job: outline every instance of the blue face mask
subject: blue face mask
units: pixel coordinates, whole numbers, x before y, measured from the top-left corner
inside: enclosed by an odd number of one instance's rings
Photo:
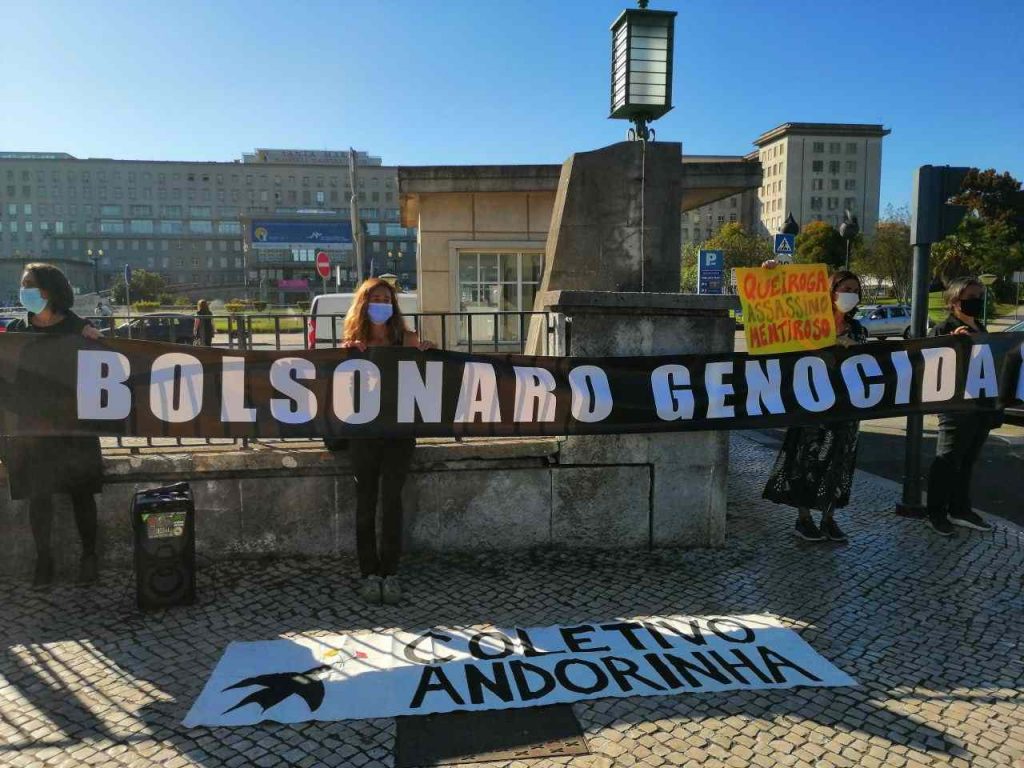
[[[49,301],[42,297],[39,288],[28,288],[22,287],[19,291],[19,299],[21,304],[30,312],[34,314],[38,314],[45,310]]]
[[[393,306],[389,303],[368,303],[368,310],[369,318],[373,324],[382,325],[388,322],[391,318],[393,314]]]

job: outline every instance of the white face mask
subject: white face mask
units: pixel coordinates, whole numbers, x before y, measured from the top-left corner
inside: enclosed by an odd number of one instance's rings
[[[851,293],[837,293],[835,300],[835,305],[839,311],[845,314],[853,310],[859,303],[860,298],[859,294]]]

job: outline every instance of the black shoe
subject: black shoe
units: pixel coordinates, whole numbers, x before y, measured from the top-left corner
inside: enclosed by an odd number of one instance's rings
[[[988,531],[992,530],[992,525],[970,509],[969,510],[949,515],[949,521],[952,525],[982,531]]]
[[[827,538],[810,519],[798,518],[795,527],[795,532],[798,537],[808,541],[822,541]]]
[[[929,515],[925,522],[936,532],[944,536],[951,536],[955,533],[953,526],[945,516],[940,517],[935,515]]]
[[[52,558],[40,558],[36,561],[32,585],[35,587],[45,587],[50,585],[53,581],[54,569]]]
[[[95,554],[82,556],[80,563],[77,581],[78,584],[92,584],[96,582],[98,578],[98,560]]]
[[[826,521],[822,521],[821,529],[822,533],[828,540],[836,542],[845,542],[849,540],[845,534],[832,517]]]

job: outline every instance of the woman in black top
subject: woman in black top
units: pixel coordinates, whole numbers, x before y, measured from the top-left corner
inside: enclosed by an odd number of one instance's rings
[[[415,447],[415,438],[360,438],[350,440],[350,455],[357,493],[356,520],[357,553],[362,579],[360,590],[363,599],[370,604],[398,604],[402,594],[397,574],[402,542],[402,505],[401,494]],[[369,347],[402,346],[426,350],[434,347],[433,343],[420,339],[417,333],[406,328],[395,290],[388,282],[371,277],[359,286],[345,319],[342,348],[364,351]],[[376,530],[376,514],[378,493],[381,497],[382,514],[380,544],[379,548]]]
[[[199,300],[197,304],[197,310],[194,322],[193,338],[195,346],[212,346],[214,333],[214,329],[212,313],[206,300]]]
[[[53,563],[50,548],[54,493],[70,494],[82,546],[79,582],[93,582],[97,576],[97,511],[94,495],[100,492],[102,484],[102,466],[99,439],[95,437],[51,437],[34,436],[5,438],[3,448],[3,458],[8,470],[11,500],[28,499],[30,520],[37,556],[33,583],[38,586],[48,585],[53,578]],[[56,266],[33,262],[27,265],[21,280],[20,300],[28,311],[27,320],[19,319],[7,326],[7,331],[45,335],[77,334],[95,340],[101,336],[94,327],[71,311],[74,300],[73,290],[64,274]],[[35,373],[20,366],[15,373],[11,398],[16,401],[19,392],[40,386]],[[17,407],[15,401],[13,409],[20,426],[30,428],[35,415]]]
[[[842,542],[848,539],[834,519],[834,510],[848,505],[855,468],[860,422],[828,422],[788,428],[783,445],[763,493],[765,499],[798,508],[795,535],[810,541],[828,540]],[[831,290],[838,345],[845,347],[868,342],[867,332],[854,316],[861,294],[860,279],[853,273],[841,269],[831,276]],[[820,527],[814,524],[811,509],[821,510],[822,514]]]
[[[1001,411],[993,415],[984,414],[943,413],[938,415],[939,429],[935,460],[930,469],[928,483],[928,513],[927,522],[934,531],[945,536],[953,535],[953,525],[987,532],[993,527],[974,511],[970,499],[970,486],[973,467],[987,439],[990,430],[1001,423]],[[986,333],[987,330],[979,318],[984,312],[984,288],[978,280],[972,277],[960,277],[948,283],[944,296],[946,305],[950,313],[947,319],[929,331],[931,336]]]

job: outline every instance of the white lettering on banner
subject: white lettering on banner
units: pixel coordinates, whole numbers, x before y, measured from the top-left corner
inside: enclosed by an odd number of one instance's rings
[[[972,347],[968,369],[964,395],[965,399],[969,399],[998,396],[998,378],[996,372],[994,359],[989,344],[980,344]]]
[[[129,359],[121,353],[107,351],[79,350],[77,358],[77,414],[79,419],[98,420],[122,420],[129,417],[132,405],[131,391],[126,385],[131,373]]]
[[[222,360],[222,399],[221,422],[241,422],[256,423],[256,408],[245,407],[245,391],[246,387],[245,370],[245,357],[224,356]]]
[[[608,377],[603,369],[592,365],[584,365],[573,368],[568,375],[571,389],[571,413],[576,420],[586,423],[594,423],[602,421],[609,416],[613,408],[613,404]]]
[[[816,653],[798,634],[770,616],[724,617],[664,616],[640,620],[618,619],[605,623],[525,628],[433,629],[422,632],[369,633],[230,643],[184,721],[187,727],[246,725],[268,720],[285,723],[384,717],[548,705],[611,696],[686,694],[724,690],[856,685],[856,681]]]
[[[269,377],[271,385],[284,398],[271,398],[270,403],[271,413],[274,419],[286,424],[297,424],[309,422],[317,416],[318,404],[313,392],[297,380],[314,380],[317,374],[315,365],[307,359],[295,357],[286,357],[275,360],[270,366]]]
[[[170,423],[183,423],[195,419],[202,410],[204,374],[202,363],[192,355],[180,353],[167,353],[156,358],[151,369],[150,392],[150,406],[155,418]]]
[[[835,404],[836,397],[829,378],[827,365],[824,360],[818,357],[802,357],[795,362],[794,369],[794,394],[801,407],[808,411],[816,413],[826,411]]]
[[[867,353],[853,356],[844,360],[840,367],[843,378],[849,393],[850,401],[853,406],[859,408],[869,408],[878,404],[884,396],[885,388],[883,384],[879,383],[868,384],[865,378],[882,376],[882,370],[876,359]]]
[[[668,364],[657,367],[651,374],[652,389],[658,417],[665,421],[692,419],[694,411],[694,397],[690,388],[690,374],[685,366],[677,364]]]
[[[479,414],[481,423],[492,423],[501,421],[495,370],[491,364],[468,362],[464,365],[463,376],[454,421],[460,423],[473,423]]]
[[[337,418],[349,424],[364,424],[372,422],[380,414],[381,398],[381,376],[379,368],[373,363],[364,359],[350,359],[339,364],[334,371],[332,395],[334,411]]]
[[[513,366],[514,375],[516,384],[515,391],[514,422],[551,422],[555,421],[557,400],[555,396],[556,382],[552,373],[544,368],[525,366]]]
[[[781,367],[779,359],[767,359],[765,360],[748,360],[745,365],[745,376],[748,390],[746,404],[747,415],[756,416],[763,415],[762,403],[770,414],[785,414],[785,408],[781,397],[782,380]]]
[[[898,405],[905,405],[910,403],[913,375],[913,367],[910,361],[908,352],[904,350],[896,350],[891,353],[891,360],[896,373],[896,391],[894,403]]]
[[[426,379],[421,378],[419,365],[414,361],[398,361],[398,390],[399,394],[397,419],[398,423],[416,423],[415,413],[418,408],[423,423],[440,423],[442,415],[443,389],[443,363],[429,360],[426,364]]]
[[[924,360],[924,366],[921,396],[921,403],[948,401],[954,397],[956,388],[956,365],[957,357],[956,350],[948,347],[922,348],[921,353]]]
[[[725,404],[726,397],[735,394],[733,385],[725,382],[724,378],[733,374],[733,362],[729,361],[708,363],[705,368],[705,383],[708,399],[708,418],[729,418],[735,415],[735,406]]]

